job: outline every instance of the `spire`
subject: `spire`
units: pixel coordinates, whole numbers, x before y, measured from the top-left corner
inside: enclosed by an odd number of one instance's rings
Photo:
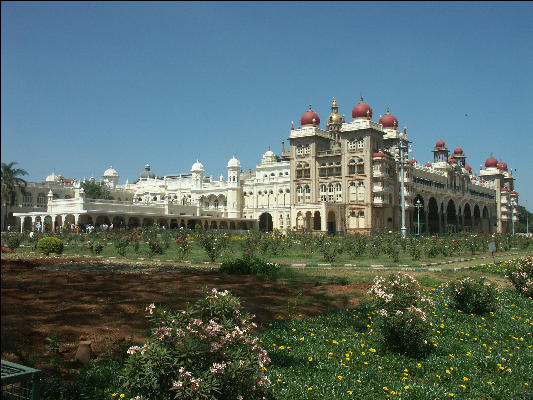
[[[312,106],[313,105],[309,104],[309,111],[312,111]]]
[[[364,101],[364,99],[362,93],[360,95],[360,102],[363,103]]]
[[[291,130],[294,130],[294,121],[291,121]]]
[[[386,114],[390,114],[390,109],[387,105]]]

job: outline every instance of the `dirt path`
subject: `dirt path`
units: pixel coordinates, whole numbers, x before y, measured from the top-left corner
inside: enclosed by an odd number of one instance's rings
[[[229,290],[242,299],[245,310],[256,315],[256,320],[260,327],[272,319],[287,318],[288,314],[306,316],[318,314],[332,308],[350,306],[364,295],[369,285],[365,283],[340,286],[307,284],[293,285],[273,282],[253,276],[234,276],[220,274],[214,271],[184,270],[173,272],[111,272],[97,268],[92,272],[87,258],[74,260],[70,259],[1,260],[1,314],[2,358],[28,363],[40,368],[47,368],[51,356],[47,351],[45,338],[56,334],[65,341],[61,347],[59,356],[64,360],[71,360],[81,339],[93,341],[92,348],[97,355],[110,357],[131,341],[140,341],[146,334],[149,327],[144,312],[146,306],[152,302],[172,308],[184,308],[188,301],[193,301],[201,295],[203,286]],[[53,269],[44,269],[45,264],[53,264]],[[77,262],[81,267],[76,271]]]

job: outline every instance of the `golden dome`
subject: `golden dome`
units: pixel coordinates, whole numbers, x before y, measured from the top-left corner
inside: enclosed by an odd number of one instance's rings
[[[342,122],[342,116],[337,113],[333,112],[332,112],[328,118],[328,124],[341,124]]]

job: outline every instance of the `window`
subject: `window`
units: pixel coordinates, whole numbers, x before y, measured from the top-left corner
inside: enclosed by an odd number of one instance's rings
[[[32,194],[30,193],[28,193],[23,196],[23,205],[26,206],[31,206],[33,202]]]
[[[326,186],[325,184],[321,184],[320,187],[320,191],[321,193],[325,193],[327,190]]]
[[[332,192],[333,194],[334,188],[333,184],[329,184],[328,186],[328,190],[331,194]]]
[[[355,139],[353,139],[348,142],[348,148],[351,152],[352,151],[356,150],[356,143]]]
[[[351,159],[348,164],[349,174],[354,175],[356,171],[356,167],[355,160],[353,159]]]
[[[340,192],[342,190],[342,186],[341,183],[337,183],[335,186],[335,190],[336,192]]]
[[[297,145],[296,151],[297,155],[303,155],[304,153],[304,149],[302,145],[298,146]]]
[[[357,149],[361,150],[362,149],[364,148],[364,140],[365,139],[361,138],[357,141]]]
[[[311,148],[310,144],[306,144],[308,145],[305,145],[304,150],[304,154],[310,154],[311,152]]]
[[[47,201],[46,196],[42,193],[40,193],[37,198],[37,206],[42,207],[44,207],[46,205]]]

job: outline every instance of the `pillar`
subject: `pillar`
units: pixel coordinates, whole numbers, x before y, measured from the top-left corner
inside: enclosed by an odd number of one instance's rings
[[[424,210],[425,223],[425,227],[424,232],[428,233],[430,232],[429,229],[429,210]]]
[[[31,219],[32,219],[31,230],[33,233],[34,229],[36,220],[36,216],[33,216],[32,214]]]
[[[441,233],[442,233],[442,228],[441,224],[442,226],[441,215],[440,210],[437,210],[438,220],[438,232]]]
[[[447,213],[445,213],[443,214],[444,226],[444,233],[447,233],[448,232],[447,219]]]
[[[23,226],[25,217],[22,216],[17,218],[20,218],[20,233],[24,232],[23,231]]]
[[[51,231],[54,232],[55,232],[56,216],[50,216],[51,218]]]

